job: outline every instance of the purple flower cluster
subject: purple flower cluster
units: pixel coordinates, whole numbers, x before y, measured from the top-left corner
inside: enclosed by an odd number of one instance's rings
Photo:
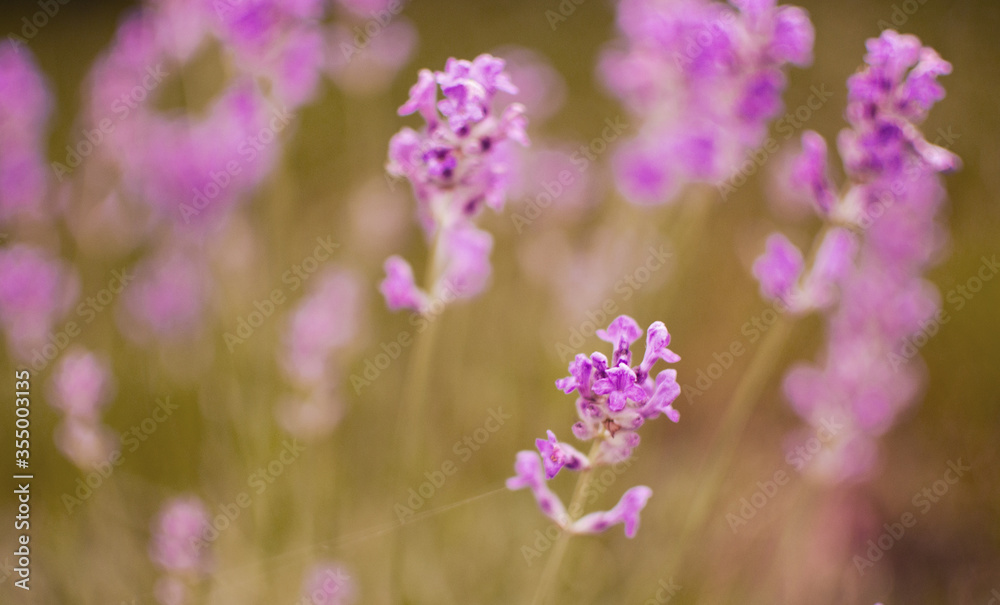
[[[316,277],[310,292],[296,307],[290,315],[279,360],[286,375],[297,391],[283,400],[277,412],[280,423],[291,433],[302,438],[311,438],[328,434],[340,420],[343,410],[337,388],[340,383],[340,369],[335,362],[337,355],[356,340],[363,322],[364,292],[361,280],[351,271],[337,268],[328,270]]]
[[[55,347],[49,341],[50,335],[55,332],[56,324],[70,310],[79,293],[79,281],[76,273],[68,265],[45,250],[29,244],[17,244],[0,250],[0,322],[6,335],[9,350],[14,357],[23,361],[34,361],[40,357],[54,357],[46,352],[42,355],[42,347]]]
[[[618,7],[618,25],[624,37],[619,47],[605,51],[599,70],[607,86],[643,124],[640,134],[621,148],[614,161],[619,188],[633,203],[658,204],[671,200],[685,182],[720,183],[736,170],[749,151],[763,143],[769,121],[780,113],[786,80],[783,69],[787,65],[805,66],[811,62],[814,30],[805,10],[794,6],[776,6],[776,0],[732,0],[732,6],[709,0],[623,0]]]
[[[423,311],[430,303],[445,298],[473,298],[485,288],[491,272],[489,257],[493,242],[491,234],[476,228],[473,221],[485,205],[501,211],[506,198],[508,163],[503,147],[512,141],[528,146],[523,106],[514,102],[498,113],[493,110],[493,98],[502,91],[513,95],[517,90],[504,70],[504,60],[484,54],[471,61],[449,59],[444,71],[421,70],[407,102],[398,109],[401,116],[419,112],[426,124],[420,131],[404,127],[390,142],[388,170],[393,175],[408,178],[417,201],[418,217],[434,248],[430,265],[430,291],[423,291],[416,285],[410,264],[399,256],[391,256],[385,263],[386,277],[380,288],[391,310],[406,308]],[[444,99],[438,100],[438,87]]]
[[[55,368],[49,383],[49,399],[53,406],[65,414],[64,420],[55,430],[56,445],[63,454],[79,468],[89,470],[107,462],[113,451],[115,439],[114,433],[100,423],[100,413],[113,397],[115,386],[108,362],[95,353],[74,347],[64,353]]]
[[[26,48],[19,49],[9,40],[0,43],[0,136],[4,143],[0,151],[0,223],[7,223],[16,217],[27,214],[39,218],[43,216],[41,212],[49,181],[45,157],[47,127],[53,104],[51,91]]]
[[[566,531],[573,533],[598,533],[617,523],[624,523],[626,536],[633,537],[638,527],[639,514],[651,494],[650,487],[640,486],[630,488],[610,511],[589,514],[575,520],[570,517],[559,497],[549,489],[546,482],[554,477],[564,468],[575,471],[588,471],[596,466],[613,464],[627,459],[639,442],[637,431],[645,422],[663,414],[674,422],[679,422],[679,414],[671,405],[681,393],[674,369],[661,370],[653,379],[651,371],[658,360],[674,364],[681,358],[669,349],[670,335],[662,322],[653,322],[647,331],[645,354],[640,363],[632,365],[631,345],[644,333],[633,318],[623,315],[616,318],[606,330],[597,330],[598,337],[614,346],[611,360],[597,351],[588,357],[580,353],[569,366],[570,376],[556,381],[556,386],[567,394],[577,391],[576,407],[580,420],[571,427],[577,439],[596,441],[590,455],[584,455],[570,444],[558,441],[553,431],[547,431],[547,438],[535,441],[540,454],[526,450],[518,453],[515,467],[516,475],[507,481],[508,489],[530,488],[542,511]]]
[[[54,164],[60,181],[81,161],[76,150],[82,148],[118,168],[126,190],[161,213],[185,224],[221,216],[260,184],[269,173],[281,148],[279,134],[289,125],[294,110],[316,96],[326,49],[316,20],[322,15],[322,3],[312,1],[281,3],[270,0],[250,0],[220,4],[221,10],[189,0],[163,0],[142,9],[124,19],[110,48],[97,59],[89,77],[88,132],[104,133],[93,150],[78,142],[64,163]],[[211,39],[220,43],[233,74],[222,91],[197,118],[192,111],[176,116],[156,109],[155,101],[165,80],[184,77],[182,72]]]
[[[210,522],[208,512],[201,500],[194,496],[185,496],[172,499],[164,505],[152,527],[152,538],[149,551],[151,560],[166,573],[154,586],[156,600],[163,605],[181,605],[192,602],[193,592],[192,582],[210,570],[211,564],[208,553],[203,549],[202,537]]]
[[[950,72],[950,65],[915,37],[887,30],[879,38],[868,40],[864,68],[849,79],[847,118],[852,128],[841,131],[837,144],[850,182],[842,196],[837,194],[828,175],[826,144],[818,134],[807,131],[802,139],[802,151],[792,168],[793,185],[812,200],[815,209],[828,223],[847,227],[829,227],[812,269],[801,288],[794,286],[803,270],[802,254],[780,234],[770,237],[766,253],[754,266],[763,293],[770,298],[798,301],[794,309],[824,308],[828,337],[821,364],[798,364],[789,371],[784,382],[785,393],[797,413],[815,427],[828,417],[845,418],[847,425],[818,471],[831,480],[863,479],[876,460],[876,438],[892,427],[898,414],[916,399],[922,379],[922,368],[902,355],[901,346],[938,310],[940,295],[923,277],[947,239],[937,217],[946,197],[938,174],[958,167],[958,159],[950,152],[926,141],[918,127],[933,104],[945,95],[936,77]],[[838,304],[829,293],[837,285],[841,292]],[[809,293],[810,287],[827,293],[819,297]]]
[[[206,316],[210,302],[209,278],[203,260],[192,251],[176,246],[158,252],[148,257],[135,268],[135,280],[123,293],[118,319],[119,326],[123,334],[132,341],[140,345],[155,344],[188,345],[201,334],[205,326]]]

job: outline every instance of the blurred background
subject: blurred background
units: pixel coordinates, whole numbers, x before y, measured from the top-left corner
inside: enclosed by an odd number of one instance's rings
[[[795,325],[744,432],[732,444],[735,455],[697,533],[676,550],[692,501],[719,446],[716,435],[727,405],[757,348],[743,327],[767,314],[749,267],[769,232],[780,228],[795,241],[809,241],[819,221],[776,219],[771,161],[724,201],[710,189],[692,213],[673,207],[635,208],[614,192],[609,155],[600,153],[564,203],[529,214],[542,182],[529,176],[515,186],[503,214],[485,213],[482,225],[495,236],[492,283],[486,294],[434,317],[436,335],[418,459],[402,459],[409,426],[400,420],[413,346],[391,344],[417,332],[409,314],[388,312],[377,290],[385,257],[398,252],[422,267],[426,253],[408,184],[385,175],[388,138],[415,119],[396,116],[420,68],[441,69],[448,57],[470,58],[486,51],[548,66],[540,98],[526,101],[534,146],[572,152],[602,136],[608,121],[631,119],[594,76],[599,51],[616,36],[613,4],[607,0],[563,1],[573,12],[554,24],[545,11],[560,11],[557,0],[426,2],[408,3],[402,13],[415,34],[413,54],[374,85],[361,73],[323,79],[315,98],[294,112],[273,169],[199,257],[216,284],[211,313],[196,338],[156,347],[129,337],[118,299],[96,313],[71,343],[106,355],[116,384],[101,421],[117,435],[134,431],[138,446],[124,446],[121,464],[80,492],[88,476],[55,446],[62,413],[48,405],[53,362],[32,370],[32,575],[30,596],[14,587],[14,484],[5,478],[0,535],[0,601],[7,603],[152,603],[160,570],[149,560],[155,520],[166,500],[193,493],[213,516],[239,511],[211,545],[212,575],[199,581],[195,602],[291,604],[300,602],[303,578],[316,563],[337,561],[356,585],[358,603],[528,603],[539,580],[553,533],[528,493],[504,490],[515,456],[549,428],[562,435],[576,419],[572,398],[554,387],[572,353],[606,349],[586,323],[607,303],[645,325],[662,319],[672,333],[680,385],[690,385],[737,340],[748,348],[697,399],[679,398],[680,423],[648,424],[631,466],[599,478],[605,488],[593,508],[610,507],[627,487],[644,483],[654,491],[634,540],[617,530],[571,540],[551,603],[917,603],[989,603],[1000,596],[1000,421],[1000,281],[987,282],[959,308],[946,297],[1000,251],[1000,143],[996,97],[1000,71],[1000,4],[990,1],[802,1],[817,29],[813,66],[789,71],[786,109],[801,107],[819,86],[834,93],[803,125],[833,139],[844,126],[845,80],[861,64],[866,39],[880,34],[880,21],[918,36],[954,66],[942,82],[948,93],[922,128],[928,139],[959,154],[963,170],[947,176],[949,248],[929,274],[952,317],[919,351],[926,367],[926,390],[882,439],[880,464],[869,482],[837,487],[812,480],[785,460],[785,438],[803,425],[781,394],[780,375],[791,362],[816,358],[824,328],[816,316]],[[89,71],[134,3],[68,1],[27,43],[55,92],[47,158],[60,161],[79,136]],[[283,369],[281,352],[291,312],[320,283],[309,266],[349,272],[361,286],[349,294],[355,333],[336,355],[334,419],[282,406],[296,388]],[[100,215],[100,186],[90,179],[53,203],[80,205],[72,220],[30,236],[51,243],[80,273],[80,293],[97,295],[114,271],[137,265],[149,250]],[[156,93],[163,110],[218,95],[221,69],[208,55],[186,70],[184,91],[173,73]],[[861,575],[853,560],[905,513],[916,513],[917,522]],[[781,470],[791,478],[736,530],[727,519]],[[958,460],[971,469],[925,512],[916,497]],[[30,2],[5,2],[0,17],[0,33],[17,32],[39,6]],[[620,285],[646,263],[652,250],[669,250],[670,261],[638,287]],[[245,326],[277,289],[284,296],[258,328]],[[13,369],[26,366],[5,354],[5,384],[14,389]],[[551,485],[568,500],[573,480],[560,475]],[[14,427],[13,406],[3,406],[3,427]],[[795,145],[795,137],[771,131],[783,148]],[[176,407],[165,417],[154,410],[167,398]],[[333,241],[330,258],[317,247]]]

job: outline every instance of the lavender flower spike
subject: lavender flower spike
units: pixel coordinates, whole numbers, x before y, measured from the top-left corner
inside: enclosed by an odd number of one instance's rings
[[[639,442],[638,430],[646,421],[665,415],[675,423],[681,418],[672,405],[681,392],[674,369],[663,370],[653,379],[650,373],[658,360],[675,363],[681,358],[668,348],[670,336],[663,322],[654,322],[648,329],[645,352],[639,365],[631,366],[631,345],[642,337],[642,331],[633,318],[623,315],[613,320],[607,330],[597,330],[597,336],[614,346],[612,362],[603,354],[596,352],[589,356],[580,353],[569,365],[570,376],[557,380],[555,385],[565,393],[578,393],[575,405],[579,419],[571,428],[577,439],[596,441],[590,455],[585,456],[572,446],[558,441],[553,431],[547,431],[547,439],[535,440],[542,459],[532,451],[519,451],[515,464],[516,476],[506,481],[509,489],[531,488],[543,513],[571,533],[598,533],[617,523],[624,523],[627,537],[634,536],[638,526],[638,516],[651,494],[649,487],[640,486],[628,490],[617,506],[609,511],[590,514],[576,520],[566,516],[566,508],[546,484],[546,480],[554,478],[563,468],[578,472],[588,472],[597,466],[608,465],[627,459]],[[571,510],[575,517],[580,511]]]
[[[507,149],[511,141],[528,146],[523,105],[514,102],[499,112],[494,110],[494,99],[500,93],[515,94],[517,90],[504,70],[504,60],[483,53],[472,61],[449,59],[444,71],[421,70],[408,99],[399,109],[400,116],[419,112],[426,124],[420,131],[405,127],[390,140],[387,169],[390,175],[407,178],[417,200],[417,214],[433,249],[428,269],[429,283],[425,292],[416,285],[409,267],[401,258],[393,257],[386,264],[387,276],[380,287],[391,310],[407,308],[422,312],[431,301],[475,298],[486,288],[491,272],[489,257],[493,243],[491,235],[477,228],[474,221],[484,206],[501,211],[507,195],[510,154]],[[438,100],[438,87],[444,99]]]
[[[946,198],[939,174],[956,168],[960,162],[953,153],[928,142],[918,127],[934,104],[945,95],[936,78],[950,72],[951,66],[913,36],[886,30],[877,38],[868,40],[864,67],[848,79],[848,105],[845,114],[850,127],[839,134],[838,145],[848,183],[841,196],[827,175],[825,142],[815,133],[806,133],[791,176],[809,189],[819,215],[827,222],[812,267],[804,271],[801,256],[782,236],[771,236],[766,254],[753,266],[765,296],[790,302],[789,311],[823,310],[828,336],[819,364],[795,364],[784,377],[784,392],[793,409],[808,423],[817,427],[829,418],[841,418],[848,428],[837,436],[823,462],[811,470],[829,482],[865,480],[877,460],[877,438],[890,429],[898,415],[917,398],[923,376],[918,364],[903,364],[908,339],[938,312],[941,295],[923,277],[946,243],[938,216]]]

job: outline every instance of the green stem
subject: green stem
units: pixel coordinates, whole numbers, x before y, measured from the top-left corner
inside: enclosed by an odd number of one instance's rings
[[[406,479],[414,476],[419,470],[422,437],[426,424],[425,409],[430,381],[431,363],[440,317],[427,319],[427,326],[423,333],[418,335],[403,386],[402,408],[399,412],[395,435],[398,442],[402,444],[403,462],[396,466],[398,473],[397,479]],[[401,531],[396,533],[393,540],[390,577],[395,587],[390,586],[390,592],[398,591],[398,598],[394,602],[404,602],[403,577],[404,551]],[[427,269],[426,291],[433,298],[437,296],[436,285],[442,272],[441,236],[439,230],[434,239]],[[393,484],[402,483],[397,480]]]
[[[564,529],[561,533],[553,547],[553,551],[548,560],[544,569],[536,592],[532,601],[532,605],[542,605],[550,593],[565,554],[571,534]],[[587,469],[581,472],[576,484],[568,511],[570,524],[582,515],[583,498],[592,476],[592,468]],[[592,461],[602,440],[597,440],[593,445],[587,458]]]
[[[691,537],[701,529],[713,508],[720,488],[734,456],[743,432],[780,356],[781,351],[791,334],[794,321],[787,317],[781,316],[764,337],[759,349],[734,391],[724,422],[708,451],[717,452],[708,471],[701,475],[705,477],[692,503],[682,532],[674,547],[674,553],[670,560],[673,567],[683,554]]]

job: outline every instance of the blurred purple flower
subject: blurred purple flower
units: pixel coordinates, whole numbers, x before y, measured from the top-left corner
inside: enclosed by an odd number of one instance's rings
[[[798,248],[783,235],[779,233],[775,233],[767,238],[765,253],[753,264],[753,272],[759,281],[762,295],[769,300],[779,300],[787,304],[803,270],[804,263],[802,255]]]
[[[209,566],[208,555],[201,547],[205,530],[209,527],[209,514],[201,500],[194,496],[185,496],[166,501],[152,527],[152,540],[150,546],[150,557],[155,564],[169,574],[197,574],[206,572]]]
[[[108,362],[93,352],[74,346],[62,355],[54,369],[50,381],[50,389],[52,405],[71,417],[79,419],[96,419],[101,408],[107,405],[113,395],[115,387]]]
[[[24,214],[40,217],[49,181],[46,153],[48,125],[53,106],[52,92],[27,48],[16,48],[14,41],[5,40],[0,43],[0,137],[4,141],[0,151],[0,223],[6,223]]]
[[[327,270],[315,277],[309,292],[291,313],[284,336],[281,360],[285,373],[300,385],[320,384],[329,369],[332,355],[351,344],[356,338],[363,320],[364,296],[361,280],[349,270],[337,268]]]
[[[180,250],[164,250],[146,259],[135,270],[135,281],[123,292],[119,320],[124,334],[133,341],[140,344],[148,344],[154,341],[165,343],[188,342],[202,332],[211,300],[211,293],[203,262],[193,257],[192,253]]]
[[[25,244],[17,244],[0,251],[0,322],[7,337],[8,347],[12,355],[24,361],[53,357],[40,351],[42,347],[49,346],[49,337],[55,330],[55,323],[65,315],[77,298],[79,291],[79,282],[77,276],[67,265],[44,250]]]
[[[784,391],[795,412],[816,428],[830,417],[842,418],[845,425],[815,471],[829,481],[864,480],[877,462],[877,438],[892,426],[900,412],[915,401],[924,377],[915,351],[905,351],[910,336],[921,331],[940,306],[940,293],[922,277],[946,241],[937,216],[946,198],[939,174],[956,168],[960,161],[951,152],[928,143],[917,127],[934,103],[945,95],[935,78],[950,72],[950,65],[914,37],[887,30],[878,38],[868,40],[864,68],[849,78],[847,119],[851,127],[841,132],[837,142],[850,184],[843,196],[836,196],[826,174],[826,144],[815,132],[803,135],[803,150],[791,175],[810,190],[819,212],[829,222],[811,268],[806,270],[790,310],[824,309],[828,337],[819,365],[797,364],[786,373]],[[755,265],[755,274],[768,273],[768,285],[761,279],[764,295],[777,296],[788,287],[792,264],[801,267],[800,261],[784,262],[776,252],[765,265]]]
[[[119,441],[119,436],[113,431],[101,424],[96,417],[77,417],[69,416],[58,425],[54,432],[54,441],[58,450],[71,462],[80,469],[88,472],[96,469],[101,465],[106,465],[115,450],[115,446]]]
[[[782,70],[788,65],[805,66],[811,62],[814,31],[806,11],[794,6],[776,6],[776,2],[733,1],[733,6],[707,0],[624,0],[618,6],[618,25],[624,40],[604,53],[598,69],[608,89],[642,122],[640,134],[620,147],[614,162],[619,187],[632,202],[647,204],[668,203],[686,182],[720,183],[736,171],[748,152],[763,142],[769,121],[780,114],[786,79]]]

